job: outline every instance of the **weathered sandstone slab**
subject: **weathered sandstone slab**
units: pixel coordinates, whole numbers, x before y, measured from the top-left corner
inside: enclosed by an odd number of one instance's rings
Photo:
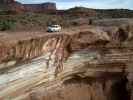
[[[18,35],[15,33],[11,35],[1,33],[2,36],[0,42],[0,99],[3,100],[57,100],[93,100],[132,100],[132,76],[133,70],[132,66],[133,62],[133,49],[131,45],[125,45],[125,43],[133,43],[127,39],[123,41],[118,40],[114,41],[113,35],[109,34],[100,27],[91,28],[93,27],[86,27],[79,31],[68,31],[57,33],[26,33],[22,35]],[[117,32],[121,34],[118,27]]]

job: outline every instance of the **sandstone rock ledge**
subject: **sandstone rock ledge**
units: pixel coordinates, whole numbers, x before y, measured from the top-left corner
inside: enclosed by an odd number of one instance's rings
[[[133,100],[133,95],[132,91],[133,89],[132,85],[133,81],[132,76],[133,70],[132,66],[133,60],[133,49],[131,45],[132,41],[128,41],[128,37],[122,41],[117,40],[122,36],[118,35],[117,39],[112,38],[114,35],[110,34],[102,28],[96,27],[88,27],[86,28],[82,28],[82,31],[67,31],[63,33],[56,33],[52,34],[48,33],[39,33],[35,34],[31,33],[20,35],[15,34],[10,35],[7,33],[1,33],[0,48],[0,100]],[[119,27],[118,29],[114,28],[116,29],[116,34],[120,34]],[[128,43],[129,45],[124,46]]]

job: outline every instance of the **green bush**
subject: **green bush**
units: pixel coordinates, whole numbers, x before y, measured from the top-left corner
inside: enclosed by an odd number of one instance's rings
[[[13,29],[15,25],[15,21],[11,20],[1,20],[0,23],[0,31],[4,31]]]

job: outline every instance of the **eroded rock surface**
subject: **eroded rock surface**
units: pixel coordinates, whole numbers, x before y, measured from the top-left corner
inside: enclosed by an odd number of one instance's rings
[[[16,13],[29,12],[33,12],[40,13],[44,12],[55,11],[56,9],[56,4],[54,3],[49,3],[35,4],[23,4],[17,1],[13,0],[1,0],[0,3],[0,11],[7,11],[12,13]]]
[[[122,29],[124,33],[124,40],[114,38],[114,34],[118,34],[121,32],[119,27],[115,27],[116,30],[110,31],[109,26],[105,31],[105,27],[86,27],[79,31],[75,31],[70,33],[69,31],[65,32],[55,33],[35,34],[31,36],[27,34],[22,36],[18,35],[18,37],[13,34],[10,36],[2,35],[0,42],[0,99],[3,100],[58,100],[132,100],[133,96],[132,77],[133,70],[132,66],[133,60],[133,49],[131,44],[132,42],[132,36],[128,34],[132,32],[130,29],[126,31]],[[116,38],[121,38],[121,35],[120,35]],[[126,34],[126,40],[125,38]]]

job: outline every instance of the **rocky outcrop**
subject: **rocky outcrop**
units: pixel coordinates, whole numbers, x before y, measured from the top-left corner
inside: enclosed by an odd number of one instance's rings
[[[113,18],[132,18],[133,16],[133,11],[128,9],[97,9],[82,7],[81,6],[77,7],[71,8],[67,10],[59,10],[56,12],[60,15],[62,15],[66,16],[66,15],[71,17],[74,18],[89,17],[93,19],[93,18],[96,19],[94,18],[98,19]]]
[[[0,99],[4,100],[8,99],[19,100],[62,100],[75,100],[79,99],[88,100],[132,100],[132,75],[133,49],[131,45],[125,46],[125,42],[127,44],[133,43],[131,41],[127,41],[129,37],[123,41],[114,41],[113,35],[110,34],[101,27],[89,27],[83,28],[82,26],[82,31],[78,30],[65,33],[53,33],[39,34],[35,34],[29,37],[25,33],[25,37],[18,35],[18,37],[12,36],[2,36],[0,44],[0,81]],[[116,33],[119,32],[119,27],[116,31]]]
[[[75,32],[71,35],[67,34],[50,34],[45,36],[45,35],[41,37],[36,37],[36,36],[29,39],[30,38],[25,39],[21,38],[22,40],[13,40],[14,38],[9,41],[5,42],[8,37],[2,39],[1,37],[0,50],[1,51],[0,58],[0,62],[3,63],[9,61],[14,61],[19,63],[27,60],[31,60],[32,59],[48,52],[49,52],[54,55],[62,55],[64,56],[58,58],[64,58],[65,55],[67,58],[67,54],[68,54],[76,50],[78,50],[88,48],[94,45],[96,48],[96,45],[98,41],[100,42],[101,41],[101,46],[105,44],[102,44],[102,43],[110,41],[108,36],[105,32],[101,31],[100,30],[95,28],[95,30],[87,30],[80,32],[81,31]],[[99,33],[97,34],[94,33],[96,32],[94,31],[99,31]],[[87,38],[90,37],[91,37],[91,39]],[[100,45],[99,43],[97,44]],[[26,38],[25,36],[24,38]],[[55,54],[56,53],[58,54]],[[66,54],[63,54],[64,53]]]
[[[39,13],[50,11],[55,11],[56,9],[56,4],[54,3],[45,3],[41,4],[25,4],[23,5],[24,7],[25,12],[41,12]]]
[[[3,4],[7,4],[14,3],[16,1],[12,0],[1,0],[0,3]]]
[[[3,11],[7,11],[12,13],[16,13],[29,12],[35,12],[40,13],[44,12],[55,11],[56,9],[56,4],[54,3],[50,3],[36,4],[22,4],[16,1],[12,0],[1,0],[0,3],[0,9]]]

